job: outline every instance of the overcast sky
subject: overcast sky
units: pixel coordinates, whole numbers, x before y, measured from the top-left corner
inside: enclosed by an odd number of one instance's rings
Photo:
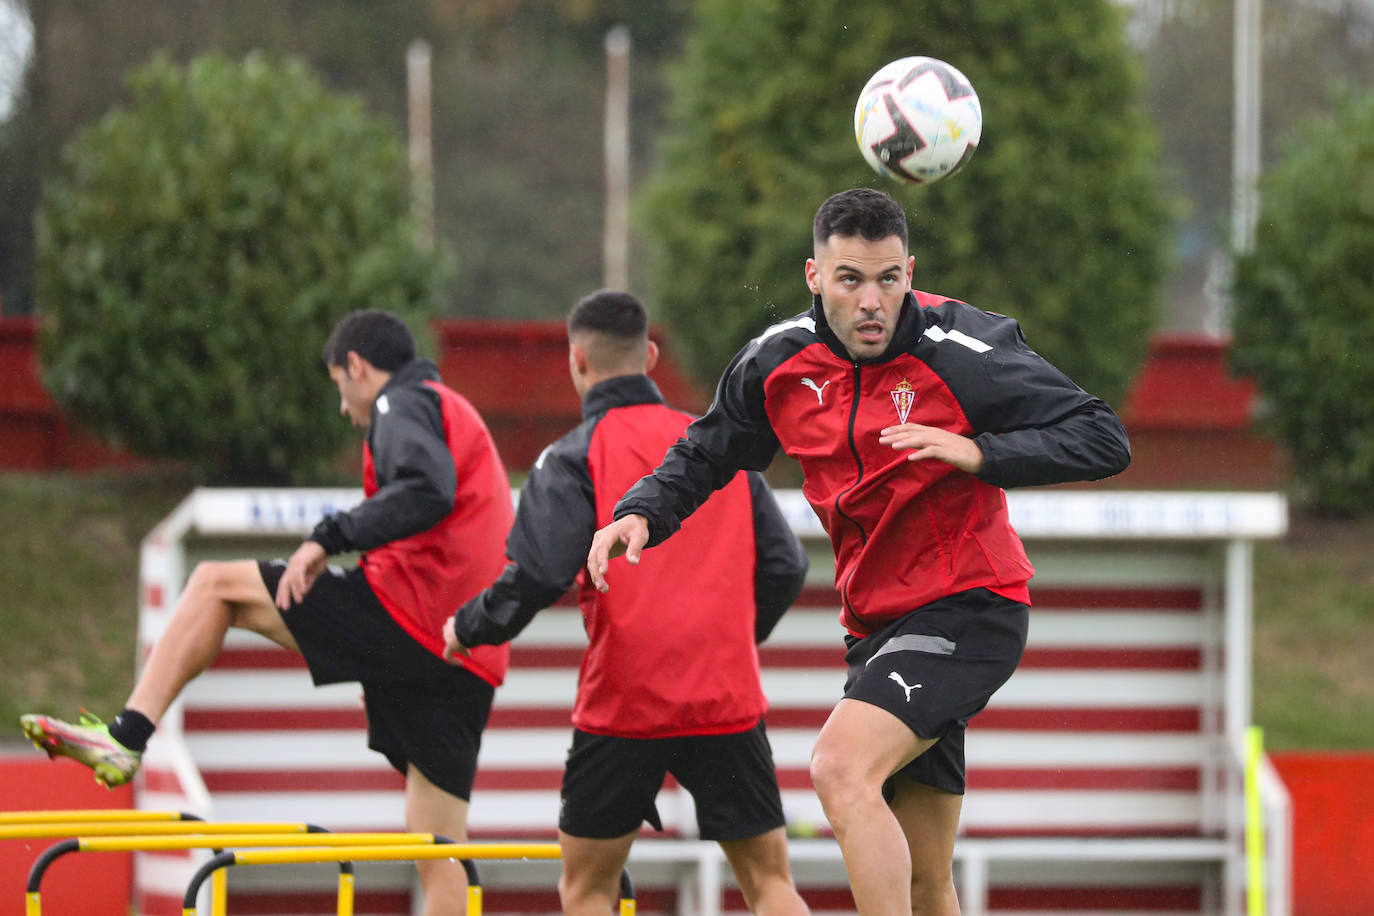
[[[16,5],[15,0],[0,0],[0,122],[7,120],[12,113],[16,95],[21,87],[24,71],[32,54],[33,44],[33,34],[32,25],[25,10]]]

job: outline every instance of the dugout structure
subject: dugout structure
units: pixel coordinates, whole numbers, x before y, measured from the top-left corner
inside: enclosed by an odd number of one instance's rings
[[[1270,916],[1290,916],[1290,816],[1286,791],[1265,759],[1250,773],[1261,804],[1251,806],[1248,824],[1262,828],[1247,857],[1246,738],[1251,716],[1251,584],[1254,541],[1284,534],[1287,504],[1274,493],[1127,492],[1081,488],[1011,490],[1011,517],[1036,566],[1029,645],[1022,665],[968,732],[969,785],[955,857],[956,880],[967,916],[1029,912],[1245,914],[1248,889],[1262,890]],[[300,659],[253,635],[233,633],[215,665],[191,685],[165,718],[135,786],[141,808],[186,810],[214,820],[303,819],[335,831],[403,829],[402,782],[379,755],[366,750],[357,685],[312,688]],[[813,557],[809,586],[760,652],[770,709],[767,720],[790,826],[796,880],[817,916],[852,912],[840,857],[806,774],[811,743],[842,688],[845,668],[828,540],[799,491],[780,491],[778,501]],[[497,696],[479,764],[469,823],[474,841],[545,840],[555,837],[558,789],[584,635],[578,611],[566,601],[540,614],[513,645],[511,671]],[[287,556],[323,513],[355,505],[363,494],[351,489],[197,489],[144,540],[141,559],[139,657],[153,644],[193,564],[201,559]],[[659,799],[665,835],[642,834],[629,861],[642,912],[716,915],[743,909],[717,846],[696,839],[690,799],[670,784]],[[487,913],[556,913],[556,866],[505,868],[483,869]],[[231,876],[230,896],[253,897],[252,912],[285,914],[330,891],[327,874],[267,869],[272,879]],[[135,865],[136,902],[146,915],[177,912],[197,859],[140,852]],[[407,912],[413,880],[410,866],[358,866],[359,912]]]

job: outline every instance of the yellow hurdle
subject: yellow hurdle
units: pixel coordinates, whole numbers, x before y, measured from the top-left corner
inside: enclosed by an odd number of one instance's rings
[[[159,851],[204,848],[255,847],[328,847],[428,846],[438,842],[434,834],[386,832],[368,833],[338,833],[320,832],[303,834],[283,833],[208,833],[177,836],[150,835],[78,837],[74,851]]]
[[[63,809],[10,812],[0,812],[0,825],[41,824],[77,822],[92,823],[142,821],[166,821],[199,820],[196,816],[177,811],[146,811],[134,809]]]
[[[194,832],[203,830],[204,823],[198,816],[186,812],[167,810],[154,811],[135,809],[48,809],[0,813],[0,839],[31,839],[60,836],[97,835],[125,835],[142,832],[170,832],[170,828]],[[212,886],[212,916],[222,916],[225,912],[226,883],[222,876],[216,876]],[[36,888],[32,893],[26,892],[26,916],[35,916],[42,907]],[[261,825],[267,831],[275,826]]]
[[[162,821],[146,822],[113,821],[107,822],[38,823],[26,825],[18,824],[0,824],[0,839],[34,839],[38,838],[218,834],[310,833],[318,829],[307,823],[242,823],[186,821]]]
[[[560,848],[554,843],[437,843],[429,846],[389,846],[303,849],[299,848],[268,849],[222,852],[202,867],[188,885],[183,902],[183,916],[196,916],[196,897],[205,878],[231,865],[261,865],[335,862],[455,859],[462,863],[468,876],[467,916],[481,916],[483,898],[481,885],[473,861],[499,859],[548,860],[561,858]],[[635,916],[636,908],[633,885],[627,871],[621,870],[619,916]],[[346,900],[342,876],[337,916],[352,916],[352,887],[350,874]]]
[[[30,870],[25,899],[25,916],[41,916],[41,883],[47,869],[55,859],[70,852],[89,851],[159,851],[204,848],[220,850],[230,847],[316,846],[357,844],[382,845],[392,843],[424,844],[447,840],[431,834],[373,833],[333,834],[312,825],[300,823],[245,823],[237,824],[200,822],[184,825],[191,829],[169,834],[146,835],[126,830],[119,835],[80,836],[54,845],[41,854]],[[212,915],[221,916],[226,912],[227,887],[224,874],[219,872],[212,883]],[[130,824],[133,830],[151,825]],[[55,835],[71,835],[69,829]],[[35,829],[49,826],[36,824]],[[173,825],[161,824],[164,829]]]

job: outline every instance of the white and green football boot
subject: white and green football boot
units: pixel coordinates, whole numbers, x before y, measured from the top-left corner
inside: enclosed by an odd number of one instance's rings
[[[23,715],[20,720],[23,731],[38,749],[45,751],[52,758],[62,756],[70,758],[94,770],[96,781],[109,789],[126,784],[133,778],[141,763],[142,752],[128,749],[110,735],[108,726],[99,719],[83,710],[80,722],[75,724],[40,714]]]

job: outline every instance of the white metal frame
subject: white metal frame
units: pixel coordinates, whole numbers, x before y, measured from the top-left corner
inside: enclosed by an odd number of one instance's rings
[[[1223,546],[1224,729],[1230,757],[1225,763],[1224,839],[964,838],[955,845],[965,916],[985,916],[989,865],[994,861],[1095,860],[1109,861],[1154,860],[1220,862],[1223,872],[1221,912],[1240,916],[1245,886],[1243,781],[1244,733],[1250,722],[1253,541],[1283,535],[1287,525],[1286,502],[1280,494],[1039,490],[1008,493],[1011,520],[1023,538],[1065,540],[1192,541]],[[143,540],[141,552],[139,649],[153,643],[187,576],[187,537],[283,536],[304,534],[326,512],[355,505],[362,495],[357,489],[215,489],[197,488]],[[683,882],[684,897],[701,916],[719,916],[724,860],[716,844],[691,839],[636,842],[630,862],[679,862],[689,866],[690,877]],[[1291,814],[1288,794],[1266,757],[1260,774],[1267,841],[1269,916],[1289,916],[1291,909]],[[165,719],[155,754],[168,755],[183,793],[178,797],[142,792],[139,805],[188,810],[212,818],[210,797],[181,739],[181,705],[175,704]],[[777,493],[783,512],[800,536],[826,536],[799,490]],[[793,840],[790,847],[794,861],[836,861],[840,855],[832,840]],[[140,865],[139,880],[161,888],[186,886],[174,862]]]

